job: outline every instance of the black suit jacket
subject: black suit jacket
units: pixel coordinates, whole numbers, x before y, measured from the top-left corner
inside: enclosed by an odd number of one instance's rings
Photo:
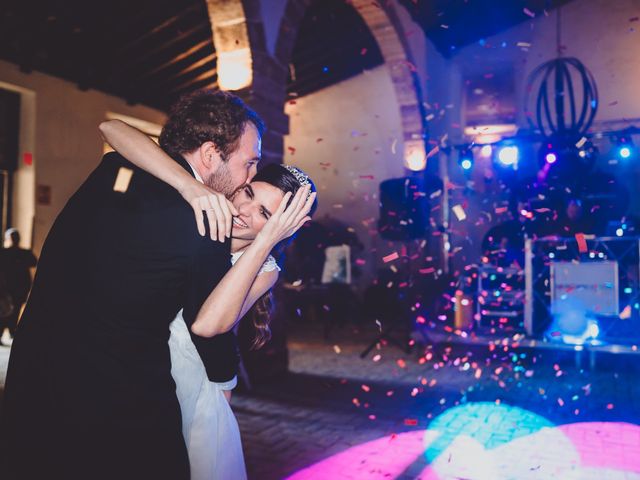
[[[30,475],[7,478],[100,478],[184,478],[189,466],[180,429],[180,412],[171,375],[168,345],[169,325],[180,309],[189,327],[205,299],[230,267],[230,240],[223,244],[199,235],[191,207],[172,188],[138,168],[116,153],[109,153],[73,196],[56,220],[44,244],[30,297],[16,334],[9,365],[3,410],[5,466],[34,470]],[[235,338],[232,332],[211,339],[191,335],[211,381],[228,382],[237,372],[238,356]],[[114,191],[114,183],[121,169],[134,172],[125,192]],[[174,159],[193,174],[184,158]]]

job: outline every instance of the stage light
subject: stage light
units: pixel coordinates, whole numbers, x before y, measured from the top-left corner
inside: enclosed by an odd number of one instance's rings
[[[481,156],[482,156],[486,158],[492,157],[491,156],[493,152],[493,149],[491,145],[483,145],[480,151]]]
[[[545,155],[545,159],[546,163],[550,164],[554,164],[557,160],[557,156],[554,152],[550,152]]]
[[[569,298],[563,298],[561,304],[555,307],[554,316],[551,326],[547,331],[546,335],[549,340],[571,345],[582,345],[586,343],[595,341],[601,332],[597,321],[587,310],[583,303],[577,300]]]
[[[615,231],[617,237],[620,237],[624,236],[624,230],[621,228],[616,229],[616,233]]]
[[[466,171],[470,170],[473,166],[474,160],[472,151],[468,148],[464,148],[460,150],[458,161],[461,168]]]
[[[623,159],[626,159],[630,157],[631,155],[631,151],[630,147],[626,146],[621,146],[623,147],[620,147],[618,152],[620,157]]]
[[[618,158],[622,160],[626,160],[630,158],[634,155],[634,147],[632,142],[630,138],[626,137],[621,137],[617,139],[616,154]]]
[[[519,156],[519,147],[511,145],[513,146],[505,146],[501,148],[498,152],[498,159],[500,163],[504,166],[516,166],[518,162]]]

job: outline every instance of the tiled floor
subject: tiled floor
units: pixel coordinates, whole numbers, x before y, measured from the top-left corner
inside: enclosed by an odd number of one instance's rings
[[[576,370],[572,357],[561,358],[548,351],[542,357],[530,351],[513,350],[509,341],[490,350],[484,346],[432,350],[427,359],[421,347],[409,355],[388,347],[373,351],[364,361],[358,356],[374,332],[364,333],[348,328],[333,333],[335,340],[325,343],[313,328],[305,327],[290,333],[290,375],[256,387],[251,393],[235,393],[232,401],[241,429],[248,471],[250,479],[443,479],[527,479],[597,480],[640,479],[640,366],[627,363],[603,364],[594,372]],[[9,349],[0,346],[0,381],[3,377]]]
[[[594,372],[577,371],[571,355],[562,359],[548,351],[543,358],[528,351],[513,352],[508,344],[490,352],[486,347],[435,353],[428,362],[420,363],[420,350],[409,356],[396,349],[384,348],[361,361],[359,354],[370,336],[346,330],[336,335],[343,341],[321,342],[318,335],[292,335],[290,342],[290,376],[248,394],[237,394],[232,402],[240,423],[250,479],[368,479],[411,478],[434,479],[640,479],[640,390],[637,367],[604,365]]]

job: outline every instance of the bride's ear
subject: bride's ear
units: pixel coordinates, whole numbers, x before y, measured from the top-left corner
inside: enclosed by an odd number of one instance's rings
[[[199,150],[200,154],[200,158],[202,163],[208,171],[216,171],[220,165],[223,160],[216,146],[213,142],[208,141],[202,144]]]

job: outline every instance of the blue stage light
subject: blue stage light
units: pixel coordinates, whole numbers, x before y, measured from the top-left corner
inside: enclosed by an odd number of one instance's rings
[[[552,164],[556,162],[557,160],[557,156],[554,152],[550,152],[545,155],[545,160],[547,164]]]
[[[628,159],[631,155],[632,152],[630,147],[626,146],[623,146],[619,148],[618,152],[619,156],[623,159]]]
[[[600,330],[598,322],[587,309],[581,301],[563,295],[560,299],[559,303],[555,308],[552,324],[547,331],[546,335],[549,340],[572,345],[581,345],[595,341],[600,334]]]
[[[469,148],[462,148],[459,153],[458,162],[461,168],[466,171],[470,170],[473,166],[474,160],[473,151]]]
[[[622,160],[627,160],[635,155],[635,150],[631,137],[623,136],[616,139],[616,145],[615,152],[618,158]]]

